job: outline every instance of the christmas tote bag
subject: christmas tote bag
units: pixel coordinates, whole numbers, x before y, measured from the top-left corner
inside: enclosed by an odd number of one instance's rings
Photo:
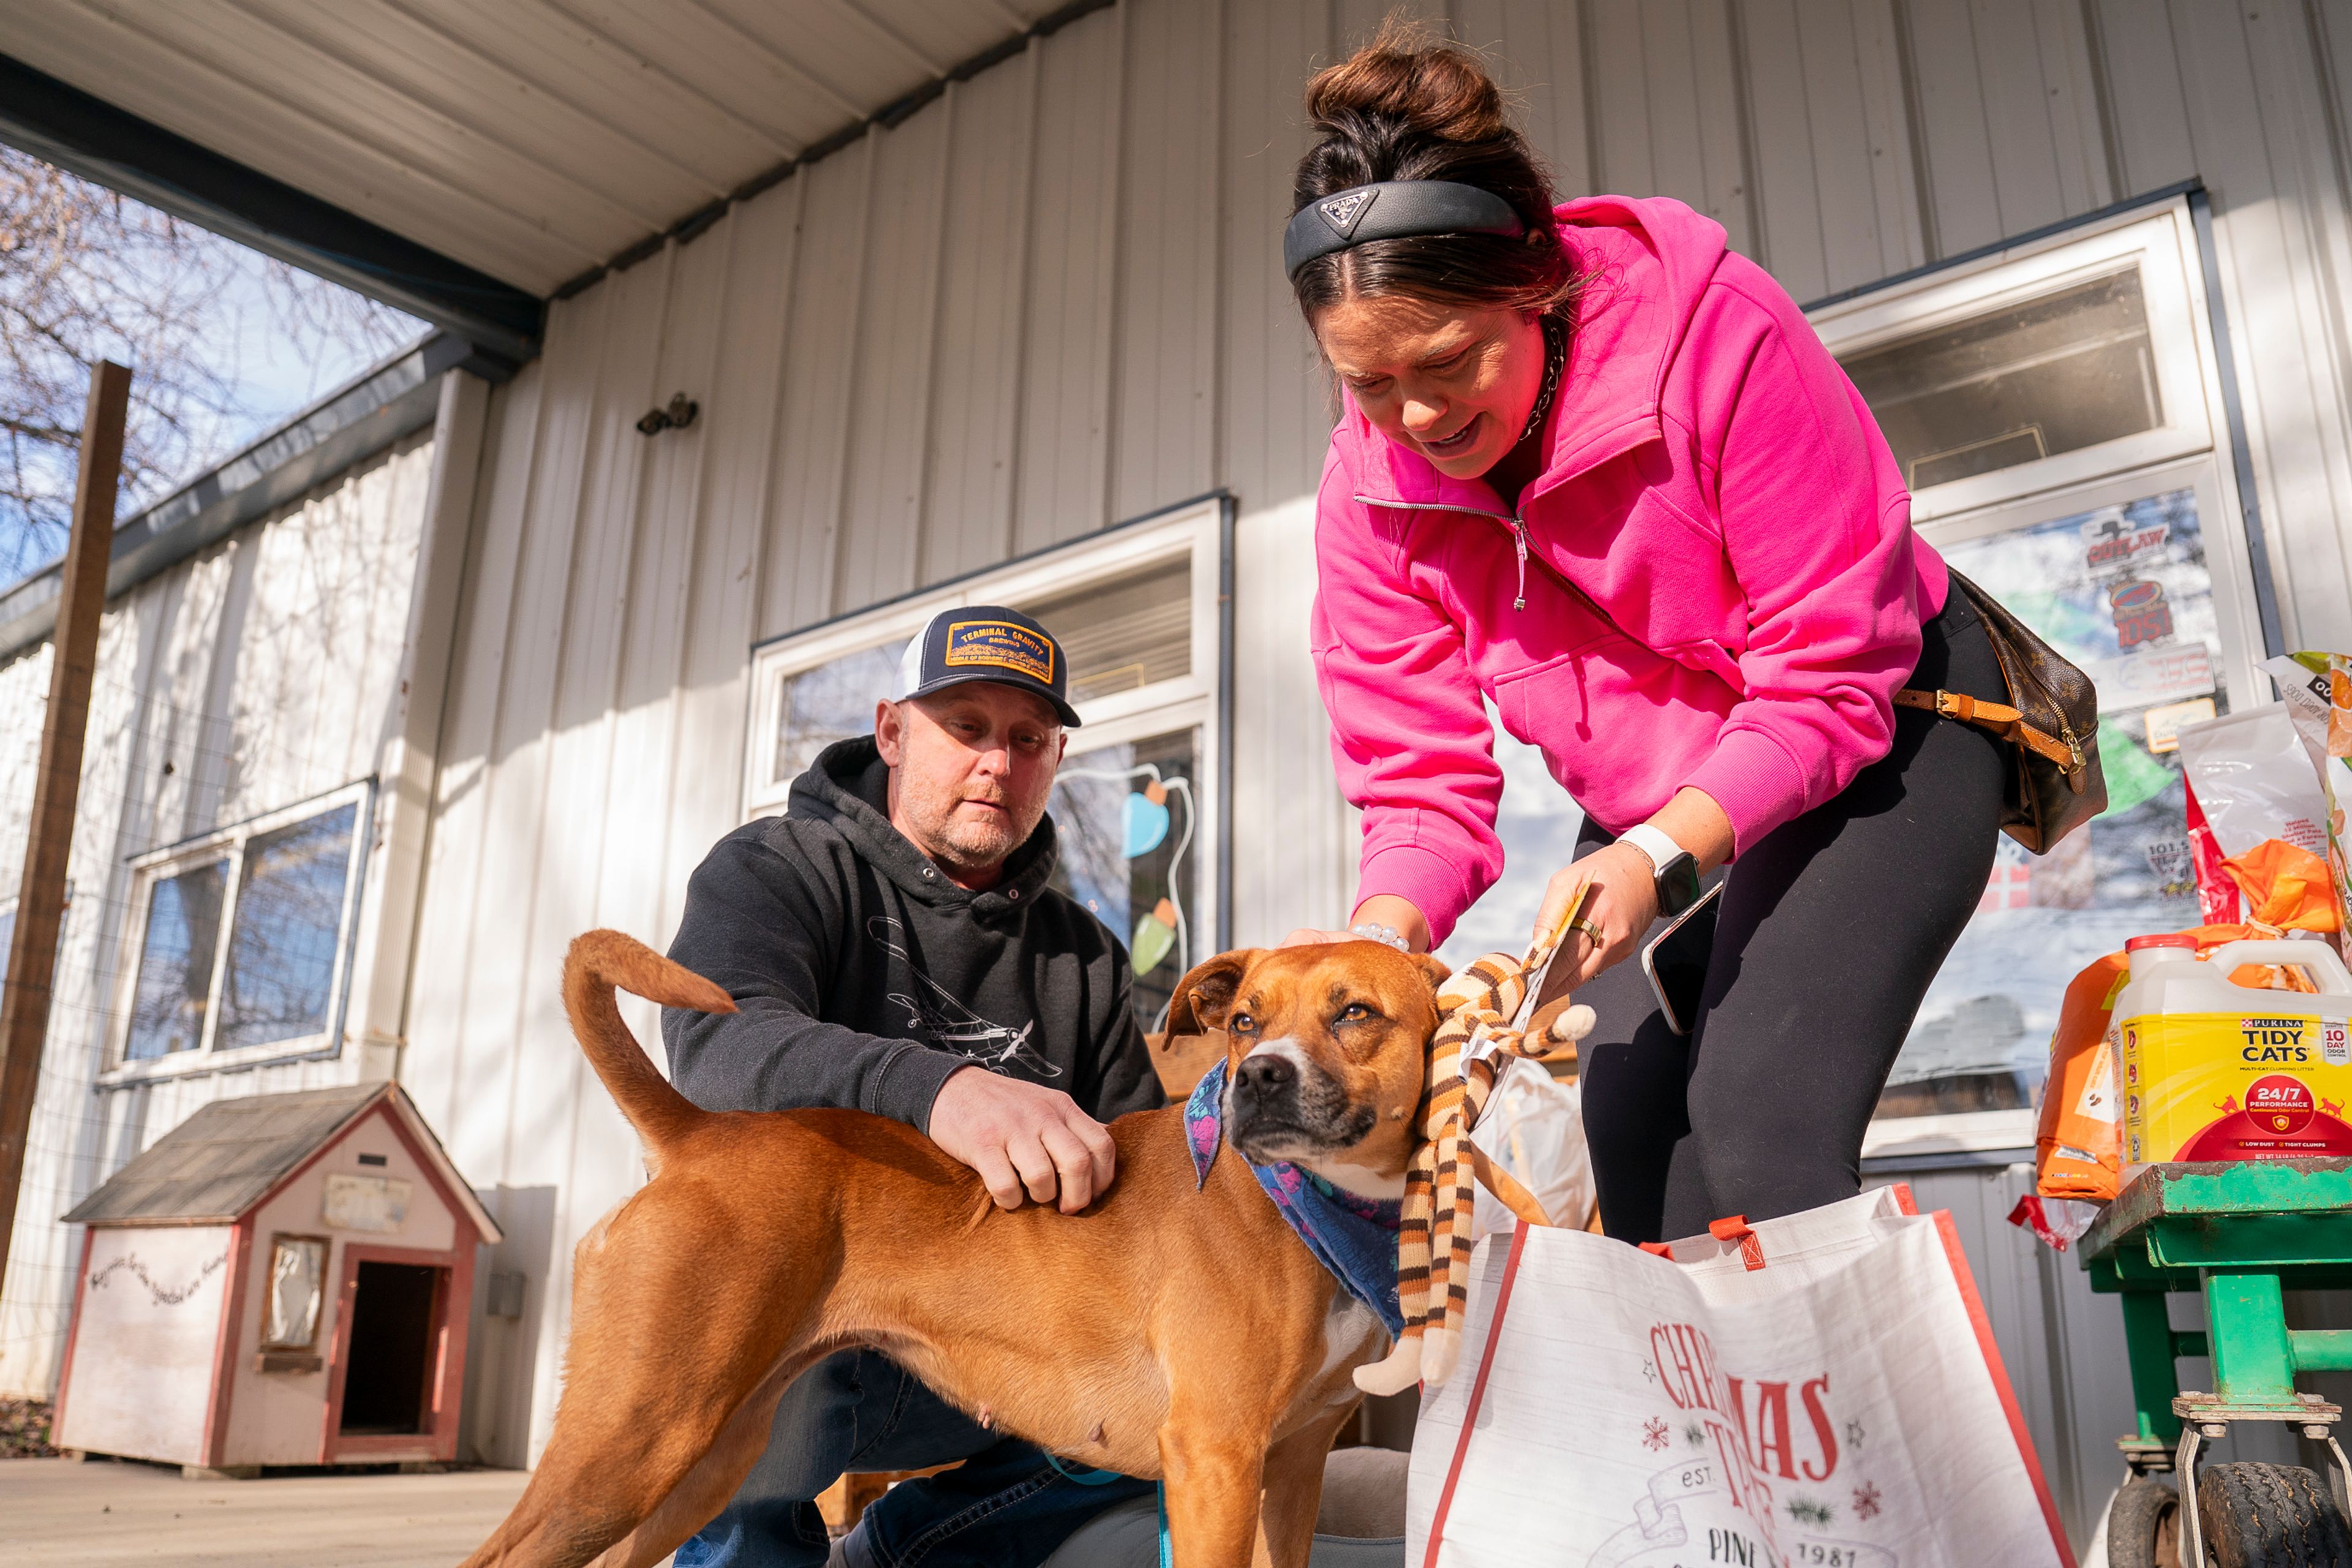
[[[1948,1214],[1916,1215],[1906,1188],[1895,1187],[1750,1227],[1733,1220],[1658,1255],[1583,1232],[1521,1226],[1479,1244],[1461,1370],[1442,1388],[1426,1391],[1412,1459],[1408,1502],[1408,1568],[1683,1568],[1702,1563],[1777,1568],[2075,1568]]]

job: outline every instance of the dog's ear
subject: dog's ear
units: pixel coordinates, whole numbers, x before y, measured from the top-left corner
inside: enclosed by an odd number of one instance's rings
[[[1433,994],[1453,973],[1449,965],[1433,954],[1425,952],[1409,955],[1423,973]]]
[[[1170,1037],[1202,1034],[1222,1028],[1237,992],[1241,978],[1260,950],[1234,950],[1208,959],[1187,973],[1175,987],[1169,1011],[1167,1032]]]

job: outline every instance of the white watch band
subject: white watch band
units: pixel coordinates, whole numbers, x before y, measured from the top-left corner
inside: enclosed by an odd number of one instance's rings
[[[1685,853],[1684,849],[1664,831],[1645,822],[1629,828],[1618,836],[1619,842],[1627,843],[1641,850],[1651,860],[1654,877],[1673,858]]]

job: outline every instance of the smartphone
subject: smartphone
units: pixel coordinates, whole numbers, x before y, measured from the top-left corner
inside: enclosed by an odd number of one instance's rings
[[[1708,889],[1642,952],[1643,967],[1667,1026],[1676,1036],[1689,1036],[1700,1005],[1717,926],[1717,900],[1721,883]]]

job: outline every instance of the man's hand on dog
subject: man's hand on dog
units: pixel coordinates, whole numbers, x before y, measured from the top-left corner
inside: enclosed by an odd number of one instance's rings
[[[1076,1213],[1109,1188],[1116,1172],[1116,1146],[1105,1127],[1078,1108],[1067,1093],[973,1068],[960,1068],[946,1079],[932,1105],[928,1133],[944,1152],[979,1174],[999,1207],[1012,1211],[1032,1197],[1040,1204],[1056,1201],[1062,1213]]]

